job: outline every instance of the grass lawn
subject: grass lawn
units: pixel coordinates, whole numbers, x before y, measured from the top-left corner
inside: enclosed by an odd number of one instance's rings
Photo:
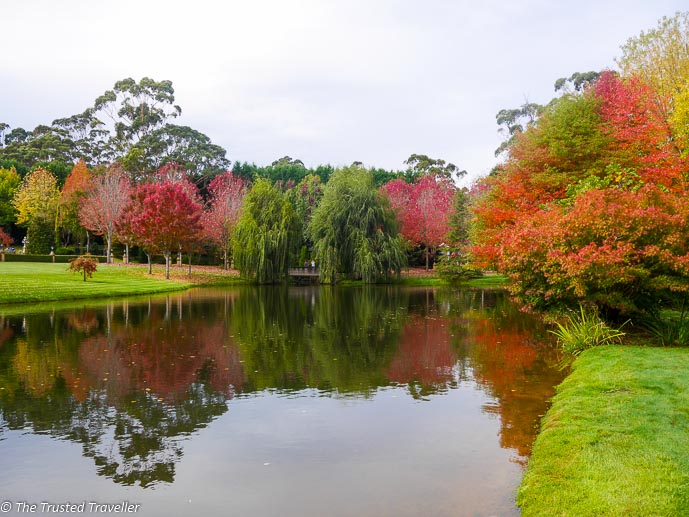
[[[535,443],[532,457],[518,493],[518,502],[524,516],[664,516],[689,515],[689,349],[608,346],[587,350],[576,360],[572,374],[560,385],[552,406],[543,421],[542,430]]]
[[[128,266],[99,264],[98,269],[91,278],[85,282],[80,274],[68,272],[68,264],[6,262],[0,264],[0,304],[13,304],[35,302],[92,298],[159,293],[183,289],[196,285],[213,285],[241,283],[236,274],[225,272],[216,268],[202,268],[197,266],[192,269],[192,277],[187,277],[187,268],[171,267],[171,280],[164,280],[164,266],[154,266],[154,276],[147,275],[147,266],[132,265]]]

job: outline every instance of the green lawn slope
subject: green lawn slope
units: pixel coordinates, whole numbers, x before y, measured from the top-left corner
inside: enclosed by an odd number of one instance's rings
[[[532,457],[518,493],[518,500],[523,516],[670,516],[689,515],[689,349],[675,349],[610,346],[591,349],[583,353],[575,362],[572,374],[560,385],[552,406],[544,419],[542,430],[535,443]]]
[[[84,282],[82,274],[69,272],[66,264],[6,262],[0,264],[0,304],[33,303],[47,301],[66,300],[160,293],[185,289],[194,285],[214,285],[240,282],[238,278],[216,269],[212,270],[196,268],[192,270],[192,277],[187,276],[187,267],[173,268],[170,280],[164,280],[161,266],[157,267],[153,276],[147,275],[147,266],[99,265],[92,278]]]

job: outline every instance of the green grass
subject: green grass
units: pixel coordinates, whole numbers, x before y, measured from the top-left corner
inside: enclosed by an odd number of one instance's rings
[[[84,282],[82,275],[68,272],[66,264],[39,263],[6,263],[0,263],[0,304],[34,303],[47,301],[68,300],[160,293],[185,289],[194,285],[216,285],[242,282],[236,277],[229,277],[225,275],[209,273],[204,270],[193,272],[192,278],[186,277],[186,268],[173,268],[171,281],[163,279],[160,267],[156,268],[154,276],[149,276],[145,266],[108,266],[100,264],[92,279]]]
[[[689,515],[689,368],[689,349],[679,349],[606,346],[587,350],[581,354],[574,364],[572,374],[560,385],[552,406],[543,421],[542,430],[535,443],[532,457],[518,493],[518,500],[523,516],[664,516]]]

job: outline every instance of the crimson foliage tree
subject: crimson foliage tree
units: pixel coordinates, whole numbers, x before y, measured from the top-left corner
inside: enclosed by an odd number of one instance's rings
[[[450,178],[425,174],[414,183],[408,183],[401,179],[394,180],[383,186],[383,192],[387,195],[401,225],[401,234],[408,241],[416,245],[423,245],[426,249],[426,269],[429,269],[429,258],[434,255],[436,249],[444,240],[450,228],[449,224],[453,199],[456,189]]]
[[[239,218],[240,209],[244,198],[247,192],[246,182],[240,177],[234,175],[229,171],[213,179],[209,186],[210,200],[209,208],[204,215],[204,229],[208,238],[223,251],[224,268],[229,269],[228,256],[231,248],[232,234]]]
[[[189,246],[195,240],[202,229],[201,221],[202,205],[198,197],[190,194],[196,188],[192,185],[167,180],[160,183],[143,184],[139,186],[135,197],[139,199],[138,212],[132,215],[131,226],[138,242],[144,248],[156,251],[164,256],[166,264],[166,278],[169,279],[170,267],[170,260],[172,253]]]

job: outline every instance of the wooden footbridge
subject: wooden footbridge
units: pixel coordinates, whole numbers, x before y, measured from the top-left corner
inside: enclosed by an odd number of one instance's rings
[[[295,277],[300,278],[298,277],[309,278],[319,278],[319,272],[318,268],[313,268],[310,267],[306,268],[288,268],[288,275],[291,277]]]

